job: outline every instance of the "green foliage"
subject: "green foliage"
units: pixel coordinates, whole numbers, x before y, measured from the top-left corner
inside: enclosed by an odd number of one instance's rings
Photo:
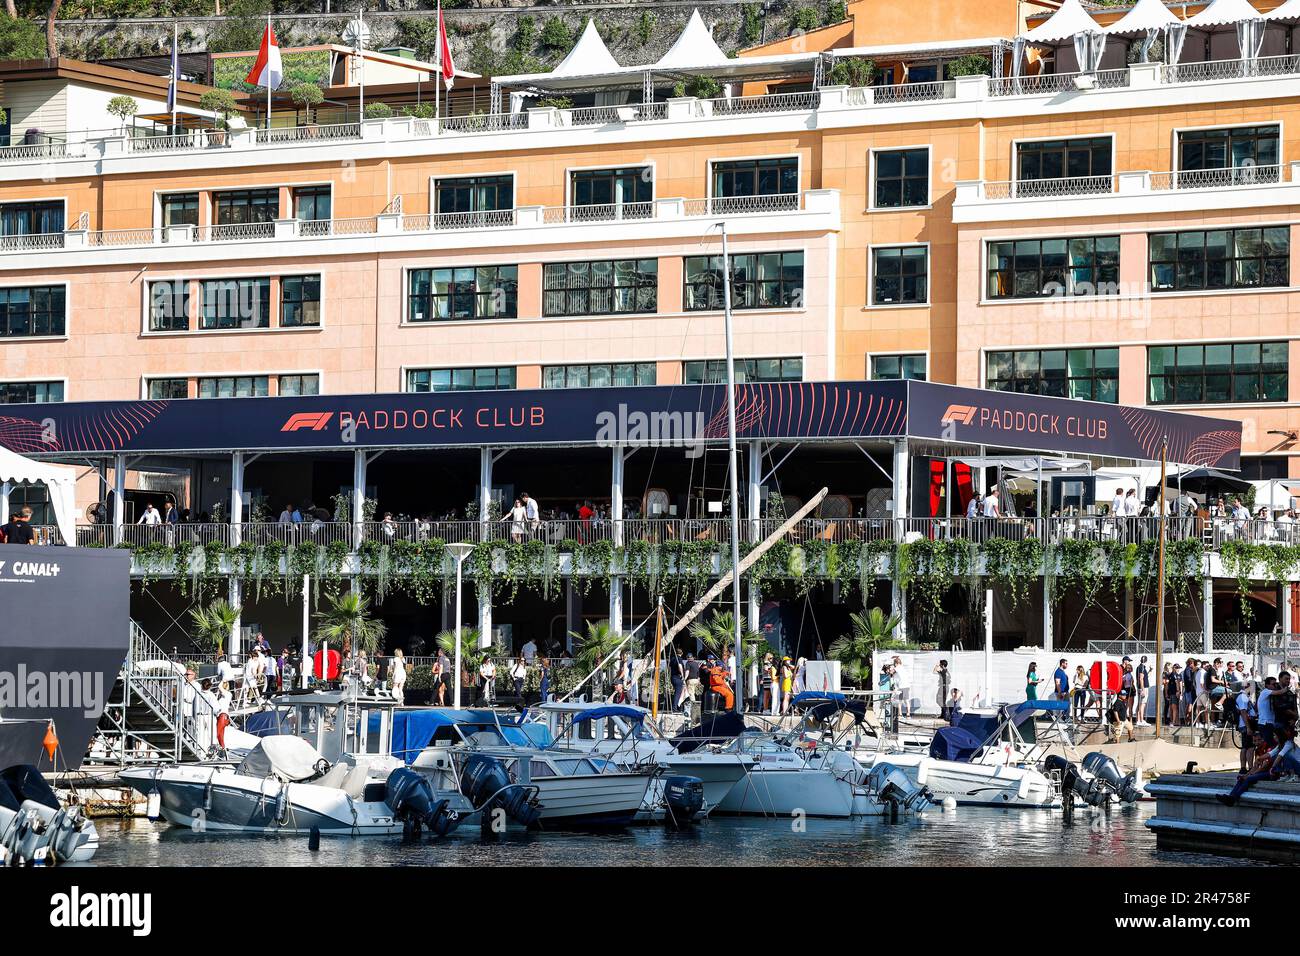
[[[316,615],[318,623],[316,634],[319,639],[342,647],[345,653],[363,650],[371,657],[377,651],[386,635],[386,625],[381,621],[371,617],[369,600],[357,592],[349,592],[329,598],[327,609]]]
[[[191,622],[192,636],[197,646],[210,647],[218,654],[222,653],[226,642],[230,637],[240,614],[240,607],[230,605],[225,599],[218,599],[207,605],[193,608],[189,611]]]
[[[567,51],[572,45],[575,38],[572,30],[560,16],[553,16],[547,20],[543,27],[538,39],[540,45],[544,50],[556,52]]]
[[[992,74],[989,57],[978,54],[967,54],[948,62],[946,66],[947,76],[953,77],[983,75],[987,76]]]
[[[985,561],[985,569],[988,577],[1007,594],[1011,608],[1016,608],[1029,599],[1030,589],[1043,568],[1044,549],[1042,544],[1036,537],[1017,540],[994,537],[984,542],[980,549]]]
[[[134,98],[128,95],[115,95],[109,101],[106,108],[109,113],[117,118],[124,124],[139,112],[139,104]]]
[[[199,102],[200,109],[217,114],[220,128],[225,127],[230,116],[238,111],[238,105],[234,95],[227,89],[211,89],[201,95]]]
[[[864,614],[854,613],[850,615],[850,632],[836,639],[828,650],[828,657],[841,662],[843,676],[860,687],[870,687],[872,654],[896,643],[895,638],[900,622],[899,615],[887,615],[879,608],[871,608]]]
[[[647,10],[641,12],[635,25],[634,34],[639,46],[645,47],[653,39],[657,18],[652,12]]]
[[[573,655],[576,667],[580,674],[579,679],[594,671],[606,658],[610,656],[622,641],[623,637],[613,631],[607,621],[595,621],[586,623],[585,632],[569,632],[575,647]],[[604,672],[616,665],[616,660],[611,660],[602,669],[602,673],[594,676],[593,696],[603,685]]]
[[[228,0],[222,11],[226,18],[209,37],[208,48],[210,52],[238,52],[258,49],[267,23],[267,14],[273,11],[270,0]]]
[[[418,104],[403,105],[400,111],[402,115],[409,116],[419,119],[432,119],[435,115],[435,108],[433,103],[425,101]]]
[[[516,22],[516,30],[512,42],[513,50],[522,55],[527,55],[532,53],[536,45],[537,39],[537,31],[536,18],[531,15],[526,14],[519,17]]]
[[[704,653],[713,655],[722,659],[728,649],[734,650],[735,626],[735,619],[731,611],[714,611],[707,619],[699,618],[689,628],[691,636],[701,643]],[[740,617],[740,628],[743,645],[766,643],[758,632],[748,628],[745,616]]]
[[[322,89],[314,83],[298,82],[290,88],[290,96],[296,107],[301,110],[305,110],[307,121],[311,121],[311,108],[318,105],[323,101],[324,95]]]
[[[462,670],[474,675],[492,648],[480,648],[481,633],[478,628],[462,626],[460,632]],[[445,652],[452,667],[455,668],[456,643],[457,639],[455,629],[441,631],[434,639],[438,647]],[[455,680],[460,680],[460,675],[453,675]]]
[[[46,39],[41,25],[29,19],[0,16],[0,59],[9,60],[43,59],[46,55]]]
[[[847,8],[844,0],[831,0],[827,3],[824,23],[827,25],[841,23],[847,19]]]
[[[554,95],[540,98],[536,101],[536,108],[572,109],[573,105],[573,101],[570,97],[562,95]]]
[[[366,119],[381,119],[391,117],[396,114],[392,107],[385,103],[379,102],[375,102],[366,104],[364,111],[364,115]]]
[[[805,33],[818,28],[822,25],[822,17],[817,8],[810,6],[801,6],[794,9],[790,16],[788,23],[788,33]]]
[[[973,542],[963,539],[948,539],[936,540],[921,538],[899,546],[895,566],[895,575],[898,582],[917,601],[922,613],[937,616],[943,614],[942,601],[951,586],[972,580],[976,570],[977,548]]]
[[[855,57],[835,59],[828,75],[829,85],[837,86],[864,87],[872,85],[875,74],[875,61],[869,58]]]
[[[758,44],[761,40],[763,32],[762,7],[758,4],[750,3],[743,8],[740,32],[741,40],[746,45]]]
[[[694,97],[702,99],[716,98],[722,94],[722,85],[715,77],[704,75],[690,77],[688,80],[679,81],[674,85],[673,92],[674,97]]]
[[[282,61],[284,72],[283,87],[291,90],[301,84],[310,84],[323,87],[330,83],[330,51],[282,51]],[[255,54],[241,57],[222,57],[213,60],[214,86],[227,90],[265,93],[264,88],[245,83],[245,79],[255,60]],[[265,24],[264,18],[258,27],[257,37],[250,46],[232,48],[240,51],[249,49],[256,50],[260,44],[261,31]]]

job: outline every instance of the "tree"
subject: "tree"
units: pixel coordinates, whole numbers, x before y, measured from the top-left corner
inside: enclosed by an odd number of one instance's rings
[[[794,33],[800,32],[805,33],[818,28],[822,25],[822,18],[817,9],[811,6],[801,6],[793,11],[789,23],[789,32]]]
[[[461,659],[462,669],[472,675],[476,673],[485,658],[490,655],[492,648],[480,648],[481,633],[478,628],[462,626],[460,631]],[[454,668],[455,660],[457,637],[454,628],[437,633],[435,640],[438,646],[447,656]],[[457,681],[461,676],[457,675]]]
[[[20,18],[11,13],[8,17],[0,17],[0,59],[10,60],[33,59],[42,59],[46,54],[46,40],[39,27],[34,21]]]
[[[540,34],[540,44],[542,48],[549,52],[562,50],[567,51],[572,44],[574,39],[573,32],[561,17],[556,16],[548,19]]]
[[[228,124],[229,117],[238,110],[238,105],[234,94],[224,89],[211,89],[200,96],[199,105],[200,109],[217,114],[218,118],[218,128],[225,128]]]
[[[733,614],[728,611],[716,611],[706,620],[698,620],[690,626],[690,633],[702,646],[705,653],[710,654],[721,659],[729,648],[734,651],[735,627]],[[740,619],[744,666],[747,667],[754,663],[756,654],[767,653],[768,644],[761,634],[748,628],[743,614]]]
[[[107,111],[112,115],[118,118],[124,128],[130,119],[137,115],[139,108],[138,103],[133,97],[126,95],[116,95],[110,99],[107,105]]]
[[[607,621],[587,622],[585,632],[569,632],[575,643],[574,659],[579,671],[579,680],[583,679],[611,655],[623,640],[623,636],[614,632]],[[591,697],[603,696],[604,679],[605,673],[610,664],[606,664],[592,679]]]
[[[206,607],[199,606],[190,610],[191,623],[194,641],[201,646],[211,647],[219,654],[223,653],[226,641],[231,637],[234,628],[239,619],[241,608],[232,606],[225,599],[216,599]]]
[[[850,615],[850,632],[840,637],[833,642],[828,652],[830,659],[841,661],[843,676],[860,686],[870,681],[872,657],[873,653],[894,643],[895,635],[901,619],[896,615],[887,616],[880,608],[872,608],[864,614],[854,613]]]
[[[722,92],[722,85],[715,77],[704,75],[698,75],[685,80],[680,80],[674,85],[673,92],[674,97],[694,97],[702,99],[709,99],[719,97]]]
[[[304,82],[295,85],[290,91],[290,95],[297,108],[306,112],[306,122],[310,124],[312,120],[311,108],[318,105],[323,101],[323,93],[318,85]]]
[[[45,22],[46,56],[50,59],[58,58],[58,45],[55,24],[63,0],[51,0],[46,16]]]
[[[379,648],[386,634],[386,627],[383,622],[369,616],[370,601],[357,592],[349,592],[329,598],[329,608],[317,614],[318,623],[317,638],[339,645],[344,654],[362,650],[372,657]]]
[[[270,9],[268,0],[233,0],[226,7],[226,19],[208,40],[208,47],[211,52],[236,52],[255,51],[259,49],[266,23],[266,18]]]
[[[837,58],[829,71],[829,85],[857,87],[865,87],[871,85],[875,75],[875,64],[873,59],[859,57]]]
[[[656,24],[656,18],[654,14],[648,11],[642,11],[638,19],[635,30],[637,40],[639,45],[645,47],[650,41],[654,35]]]
[[[381,119],[390,117],[394,115],[392,107],[385,103],[379,102],[367,104],[364,111],[364,117],[367,119]]]

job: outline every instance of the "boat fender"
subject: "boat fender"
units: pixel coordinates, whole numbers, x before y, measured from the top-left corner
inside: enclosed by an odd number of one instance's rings
[[[312,826],[309,832],[308,847],[309,851],[314,853],[319,851],[320,847],[321,832],[319,826]]]
[[[281,827],[285,826],[289,819],[288,785],[282,781],[276,799],[274,819],[277,825]]]
[[[146,815],[149,820],[156,821],[160,816],[161,800],[161,796],[159,792],[155,790],[148,795],[146,805]]]
[[[957,802],[953,796],[945,796],[942,801],[942,806],[945,811],[954,811],[957,807]]]
[[[916,780],[918,785],[925,786],[928,782],[928,772],[930,768],[930,757],[923,757],[917,764]]]

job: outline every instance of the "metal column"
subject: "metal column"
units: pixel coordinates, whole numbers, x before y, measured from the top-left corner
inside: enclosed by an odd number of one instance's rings
[[[611,467],[611,501],[610,518],[612,522],[613,544],[616,549],[623,546],[623,508],[624,454],[622,446],[617,445],[612,448]],[[610,576],[609,587],[609,621],[611,631],[616,634],[622,634],[623,608],[623,577],[616,574]]]
[[[752,441],[747,444],[747,514],[750,526],[749,530],[751,543],[757,543],[762,540],[761,527],[761,491],[763,454],[761,443],[757,441]]]
[[[478,516],[482,533],[479,540],[487,540],[491,536],[488,532],[490,520],[490,511],[494,460],[493,449],[485,447],[480,449],[480,467],[478,503]]]
[[[1044,568],[1043,593],[1043,649],[1050,654],[1054,649],[1054,617],[1051,596],[1050,580]],[[1044,560],[1053,560],[1052,556],[1048,554]]]
[[[1202,588],[1203,644],[1202,650],[1206,655],[1210,654],[1213,648],[1214,623],[1213,618],[1213,579],[1207,575],[1203,580]]]
[[[354,545],[354,549],[359,546],[363,539],[364,531],[364,511],[367,465],[367,455],[363,449],[355,449],[354,454],[350,517]]]
[[[114,458],[114,500],[111,518],[112,524],[112,538],[114,545],[122,542],[122,526],[124,522],[124,500],[126,469],[126,456],[118,453]]]
[[[907,439],[901,439],[893,442],[892,495],[891,506],[895,541],[900,543],[904,540],[906,531],[906,519],[909,515],[908,505],[909,467],[910,463]],[[891,579],[891,612],[899,618],[897,636],[899,640],[906,641],[908,635],[906,596],[905,590],[898,584],[896,574]]]
[[[243,518],[245,457],[242,451],[232,452],[231,461],[230,530],[230,541],[232,546],[237,546],[241,543]],[[236,662],[242,652],[242,600],[240,581],[238,577],[232,574],[228,581],[228,602],[236,611],[228,644],[231,660]]]
[[[985,593],[984,623],[985,627],[984,658],[984,689],[985,699],[982,706],[988,707],[994,704],[993,683],[993,652],[994,592],[993,588],[986,588]]]

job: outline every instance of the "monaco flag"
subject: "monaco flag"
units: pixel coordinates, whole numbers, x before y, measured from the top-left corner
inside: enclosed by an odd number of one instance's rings
[[[283,70],[280,50],[274,30],[268,21],[257,57],[245,80],[249,84],[267,88],[271,90],[278,88],[283,79]]]
[[[438,20],[438,64],[447,88],[451,89],[454,84],[455,70],[440,3],[437,10]]]

